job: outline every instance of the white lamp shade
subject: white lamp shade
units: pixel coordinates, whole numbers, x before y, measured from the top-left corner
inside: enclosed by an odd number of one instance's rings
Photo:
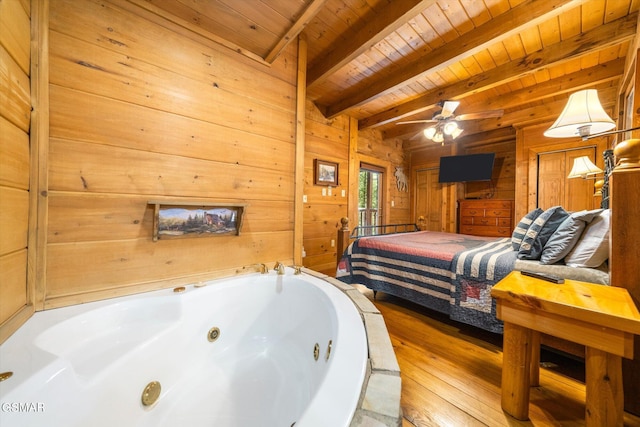
[[[444,136],[441,132],[437,132],[433,138],[432,138],[434,142],[443,142],[444,140]]]
[[[451,137],[452,135],[452,139],[456,139],[462,132],[463,134],[463,129],[459,128],[457,128],[452,132]]]
[[[432,140],[436,133],[436,128],[434,127],[430,127],[424,130],[424,132],[425,137]]]
[[[457,122],[453,121],[448,121],[443,127],[443,132],[447,135],[452,135],[455,130],[458,129],[458,125]]]
[[[544,136],[551,137],[560,138],[593,135],[599,133],[608,131],[615,128],[616,124],[606,113],[600,103],[596,89],[588,89],[571,94],[569,98],[568,102],[561,114],[552,126],[544,132]]]
[[[569,175],[568,174],[568,178],[587,178],[592,176],[592,174],[594,178],[596,174],[603,173],[603,170],[594,164],[588,156],[581,156],[574,159],[574,163]]]

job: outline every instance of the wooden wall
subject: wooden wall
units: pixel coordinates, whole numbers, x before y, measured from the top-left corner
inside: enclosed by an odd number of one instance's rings
[[[27,260],[29,205],[29,180],[30,162],[29,139],[31,109],[30,96],[30,2],[26,0],[0,1],[0,273],[0,343],[16,329],[23,320],[33,312],[31,301],[32,294],[27,285]]]
[[[409,192],[398,192],[394,175],[396,166],[403,166],[406,174],[409,169],[405,159],[401,141],[397,140],[383,140],[380,133],[376,131],[368,131],[358,132],[356,121],[345,116],[340,116],[334,119],[326,119],[309,100],[306,110],[305,173],[304,193],[307,199],[304,208],[303,244],[306,256],[303,260],[304,266],[329,275],[335,275],[337,251],[336,241],[337,231],[341,226],[340,218],[349,217],[351,229],[357,225],[358,168],[361,161],[374,164],[385,169],[386,183],[384,192],[386,223],[409,223]],[[330,196],[326,186],[314,185],[314,159],[336,162],[339,166],[338,187],[332,187]]]
[[[606,137],[594,138],[584,142],[578,138],[552,138],[544,137],[543,132],[553,123],[549,122],[517,129],[516,136],[516,158],[515,205],[515,218],[518,219],[537,206],[537,184],[536,180],[537,172],[537,156],[540,154],[592,146],[596,148],[596,165],[604,170],[604,162],[602,154],[608,147],[609,142]],[[598,207],[599,202],[592,207]]]
[[[271,67],[260,64],[137,8],[124,0],[96,1],[50,0],[50,133],[48,156],[48,219],[46,233],[46,269],[43,280],[43,307],[52,307],[247,271],[255,263],[293,262],[293,221],[295,148],[296,48],[294,42]],[[177,202],[248,203],[241,236],[229,236],[152,241],[152,208],[146,203],[150,200]]]
[[[457,211],[457,200],[467,198],[486,198],[515,200],[516,148],[516,138],[513,129],[502,129],[497,131],[466,138],[460,138],[456,143],[442,145],[434,143],[413,144],[410,159],[411,179],[415,186],[416,171],[423,169],[437,169],[439,165],[439,158],[445,156],[487,153],[491,152],[496,154],[493,171],[492,184],[485,182],[478,182],[443,184],[443,218],[444,230],[452,232],[456,231]],[[415,202],[412,198],[412,212],[415,207]],[[412,213],[411,218],[416,216]]]
[[[304,266],[331,275],[335,274],[337,250],[335,245],[336,233],[340,218],[347,215],[349,171],[349,151],[350,119],[345,116],[339,116],[334,119],[325,119],[312,102],[308,101],[306,105],[306,114],[305,165],[304,194],[307,200],[304,204],[303,227]],[[331,187],[331,195],[328,194],[328,187],[314,185],[314,159],[323,160],[338,163],[338,187]]]

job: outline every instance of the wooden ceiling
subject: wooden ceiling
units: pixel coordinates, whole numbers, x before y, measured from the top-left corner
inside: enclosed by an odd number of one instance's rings
[[[583,88],[597,88],[602,104],[613,109],[625,68],[625,59],[634,45],[640,0],[242,0],[129,0],[181,23],[194,27],[220,42],[259,61],[273,62],[287,44],[301,34],[306,38],[308,46],[307,95],[328,118],[346,113],[358,119],[360,129],[377,128],[387,137],[410,139],[424,129],[425,124],[397,125],[398,121],[429,119],[441,108],[436,104],[443,100],[460,100],[456,115],[500,109],[505,113],[497,118],[461,122],[466,135],[554,120],[562,109],[570,93]]]

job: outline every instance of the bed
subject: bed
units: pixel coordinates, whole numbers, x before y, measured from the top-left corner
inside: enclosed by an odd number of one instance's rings
[[[490,295],[491,286],[513,270],[517,252],[513,251],[510,239],[505,238],[499,239],[441,232],[420,231],[359,238],[350,244],[338,267],[336,277],[347,283],[364,285],[376,292],[380,291],[400,297],[437,311],[447,314],[453,319],[474,325],[493,332],[501,332],[502,326],[495,316],[495,305]]]
[[[459,266],[474,258],[469,254],[462,256],[465,251],[476,251],[493,240],[498,245],[500,239],[482,238],[474,236],[454,235],[425,232],[407,233],[406,239],[412,240],[416,246],[422,235],[438,237],[430,244],[434,252],[449,245],[448,252],[442,250],[432,257],[441,267],[440,286],[433,285],[418,276],[432,276],[435,270],[424,261],[416,260],[418,252],[427,250],[407,247],[392,256],[389,251],[376,254],[376,246],[390,248],[403,245],[401,236],[361,238],[351,242],[347,218],[342,218],[342,229],[338,230],[337,243],[339,259],[337,273],[341,280],[352,284],[361,283],[376,291],[388,292],[433,308],[460,320],[488,330],[501,331],[501,325],[495,321],[495,308],[486,297],[490,290],[481,287],[489,287],[510,269],[522,270],[545,271],[567,278],[622,287],[627,289],[636,305],[640,307],[640,270],[637,265],[640,258],[640,227],[637,223],[635,213],[640,205],[640,139],[619,142],[613,151],[618,164],[610,171],[607,167],[607,178],[603,192],[603,201],[607,185],[608,207],[610,211],[610,222],[606,239],[610,240],[608,261],[598,268],[579,268],[558,264],[545,265],[535,260],[512,259],[515,249],[510,255],[498,255],[493,270],[493,279],[476,277],[457,273]],[[640,402],[637,398],[640,393],[640,336],[634,339],[634,360],[623,360],[625,410],[640,416]],[[405,265],[414,267],[413,272],[414,281],[405,286],[406,276],[393,277],[392,270],[405,270]],[[487,269],[477,262],[471,270],[480,272]],[[377,260],[379,254],[388,256]],[[467,293],[463,294],[464,286],[466,282]]]
[[[502,323],[496,317],[495,301],[490,296],[491,287],[513,270],[522,270],[550,273],[561,277],[607,285],[609,281],[606,259],[608,254],[609,211],[600,209],[570,213],[558,206],[545,210],[535,209],[521,219],[510,238],[499,238],[430,231],[405,232],[356,238],[346,249],[336,271],[336,277],[346,283],[364,285],[376,293],[380,291],[403,298],[448,315],[451,319],[497,333],[502,333]],[[593,257],[585,261],[584,244],[589,245],[588,254]],[[594,251],[600,251],[596,259]]]

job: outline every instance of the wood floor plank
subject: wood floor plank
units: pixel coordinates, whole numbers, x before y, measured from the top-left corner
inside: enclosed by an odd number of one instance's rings
[[[379,293],[374,301],[372,292],[363,287],[359,287],[362,293],[373,301],[384,317],[401,371],[402,385],[401,404],[404,416],[402,427],[462,426],[516,427],[521,426],[584,426],[585,396],[584,383],[578,380],[582,374],[583,362],[572,359],[553,355],[556,363],[544,362],[549,368],[541,368],[540,387],[531,388],[529,412],[530,421],[519,421],[503,412],[501,406],[502,336],[451,321],[445,316],[395,297]],[[640,427],[640,418],[625,413],[624,425],[628,427]]]

